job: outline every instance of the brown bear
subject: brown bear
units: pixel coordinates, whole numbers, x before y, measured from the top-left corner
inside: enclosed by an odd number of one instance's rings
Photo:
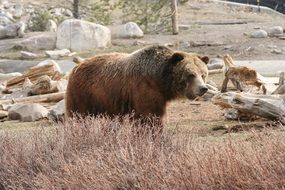
[[[141,49],[130,54],[118,53],[113,53],[100,55],[87,59],[83,60],[75,67],[70,75],[66,95],[66,116],[70,118],[73,114],[86,115],[95,115],[120,116],[128,114],[133,114],[135,118],[158,118],[160,122],[163,115],[164,115],[167,102],[176,98],[185,96],[191,99],[204,94],[208,89],[204,82],[208,74],[207,66],[202,60],[208,61],[207,57],[202,58],[196,55],[183,52],[176,52],[164,46],[156,45]]]

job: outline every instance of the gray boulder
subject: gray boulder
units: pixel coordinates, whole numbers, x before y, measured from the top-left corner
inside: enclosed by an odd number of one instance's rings
[[[275,26],[268,29],[268,36],[271,37],[278,37],[283,35],[283,28],[280,26]]]
[[[23,12],[23,6],[21,4],[18,4],[14,5],[13,13],[13,17],[16,18],[20,18],[22,16]]]
[[[268,37],[268,33],[264,30],[259,30],[252,32],[250,36],[253,38],[264,38]]]
[[[39,57],[39,55],[37,54],[25,51],[21,51],[21,58],[26,59],[35,59]]]
[[[64,121],[65,107],[65,102],[66,101],[62,100],[59,102],[54,106],[52,108],[48,114],[48,118],[53,121],[57,122]]]
[[[28,97],[30,94],[30,89],[26,89],[28,88],[24,89],[23,89],[15,91],[10,94],[9,93],[6,99],[9,97],[9,99],[21,98]]]
[[[56,33],[50,32],[44,32],[46,33],[41,33],[37,35],[35,35],[21,41],[19,45],[22,46],[23,49],[27,49],[28,51],[43,50],[48,50],[55,49],[56,43]]]
[[[209,63],[207,65],[208,69],[211,70],[218,69],[222,69],[224,65],[223,61],[220,59],[210,59]]]
[[[15,21],[12,16],[13,15],[11,15],[8,13],[0,13],[0,24],[1,26],[5,26],[9,24],[15,23]]]
[[[14,23],[10,21],[7,17],[3,16],[0,15],[0,24],[1,26],[5,26],[9,24]]]
[[[25,24],[23,23],[18,23],[16,24],[9,24],[5,26],[0,26],[0,39],[8,38],[23,37],[24,32],[25,28]]]
[[[277,54],[282,54],[283,53],[281,49],[274,49],[270,52],[272,53]]]
[[[115,38],[142,38],[144,35],[143,31],[141,29],[136,23],[132,22],[129,22],[123,25],[115,26],[111,27],[112,37]]]
[[[2,4],[5,9],[7,9],[11,8],[12,5],[10,4],[8,0],[2,0],[1,4]]]
[[[34,103],[32,104],[17,104],[10,107],[8,111],[8,118],[11,120],[19,120],[23,122],[30,122],[39,120],[47,117],[48,113],[48,111],[46,108],[39,104]]]
[[[13,15],[11,13],[7,12],[0,12],[0,16],[2,17],[6,17],[8,19],[13,23],[17,22],[16,21],[13,17]]]
[[[68,19],[63,22],[59,25],[57,33],[57,37],[56,48],[59,49],[69,49],[72,51],[79,51],[97,48],[102,47],[106,47],[111,44],[111,34],[110,30],[106,27],[101,25],[85,21],[73,19]]]
[[[60,50],[46,51],[45,50],[45,54],[49,57],[53,59],[59,59],[60,57],[64,57],[69,55],[71,53],[70,50],[66,49],[64,49]]]

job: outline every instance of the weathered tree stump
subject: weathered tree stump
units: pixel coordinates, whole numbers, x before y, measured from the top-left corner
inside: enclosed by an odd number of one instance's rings
[[[274,90],[272,94],[285,94],[285,86],[284,82],[285,76],[285,72],[281,72],[280,75],[279,81],[279,85],[275,91]]]
[[[233,108],[244,114],[255,115],[272,120],[280,120],[284,121],[285,113],[285,95],[255,95],[247,93],[226,92],[228,93],[221,93],[215,96],[214,96],[212,100],[214,104],[219,105],[224,108]]]
[[[277,87],[275,86],[278,82],[278,78],[272,77],[264,77],[260,74],[254,69],[249,67],[235,65],[233,60],[229,55],[225,55],[224,57],[225,69],[225,78],[223,82],[221,92],[226,92],[227,90],[227,85],[230,80],[236,88],[243,93],[245,85],[246,86],[255,86],[259,89],[258,90],[262,89],[263,94],[271,94],[274,90]]]

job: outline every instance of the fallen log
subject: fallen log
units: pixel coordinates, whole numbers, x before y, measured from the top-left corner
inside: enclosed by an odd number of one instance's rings
[[[233,59],[229,55],[225,55],[223,61],[224,59],[225,69],[225,78],[223,82],[221,92],[226,92],[227,90],[227,86],[229,81],[231,81],[236,88],[240,91],[244,91],[243,83],[247,84],[248,85],[254,85],[258,87],[259,89],[262,85],[262,84],[257,78],[257,74],[256,70],[253,69],[245,66],[239,66],[235,65]]]
[[[8,104],[21,103],[32,103],[49,102],[57,102],[65,98],[65,92],[57,92],[59,93],[55,93],[42,95],[31,96],[22,98],[10,99],[4,100],[0,100],[0,105]]]
[[[225,44],[222,42],[218,42],[204,41],[190,41],[190,46],[193,47],[198,47],[209,46],[207,47],[214,46],[221,46]]]
[[[229,92],[225,93],[221,93],[213,97],[212,102],[217,105],[221,106],[223,108],[233,108],[244,114],[255,115],[272,120],[283,120],[284,122],[285,112],[285,95],[255,95],[247,93],[242,93]]]
[[[236,21],[232,20],[234,21],[229,21],[213,22],[193,22],[193,24],[200,25],[231,25],[242,24],[246,24],[249,22],[245,21]]]
[[[73,58],[73,62],[76,64],[80,64],[84,62],[86,60],[78,56],[77,56]]]
[[[13,88],[17,88],[22,87],[22,86],[24,83],[26,78],[28,78],[31,82],[35,82],[38,78],[44,75],[46,75],[50,77],[50,78],[54,80],[58,80],[61,78],[60,74],[56,69],[53,64],[48,64],[50,65],[36,66],[31,68],[25,72],[22,76],[16,77],[12,79],[7,81],[6,88],[7,90]]]
[[[215,69],[213,70],[209,70],[208,72],[209,76],[210,74],[214,74],[223,73],[224,71],[224,69]]]

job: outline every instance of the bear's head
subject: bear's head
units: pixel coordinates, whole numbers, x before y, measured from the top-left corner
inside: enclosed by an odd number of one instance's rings
[[[208,75],[207,62],[208,64],[209,58],[206,56],[202,57],[198,55],[182,52],[176,52],[172,55],[171,59],[171,63],[175,66],[173,68],[175,76],[175,84],[174,84],[177,91],[179,95],[185,96],[189,99],[193,99],[204,94],[208,91],[208,89],[205,83],[206,80]]]

